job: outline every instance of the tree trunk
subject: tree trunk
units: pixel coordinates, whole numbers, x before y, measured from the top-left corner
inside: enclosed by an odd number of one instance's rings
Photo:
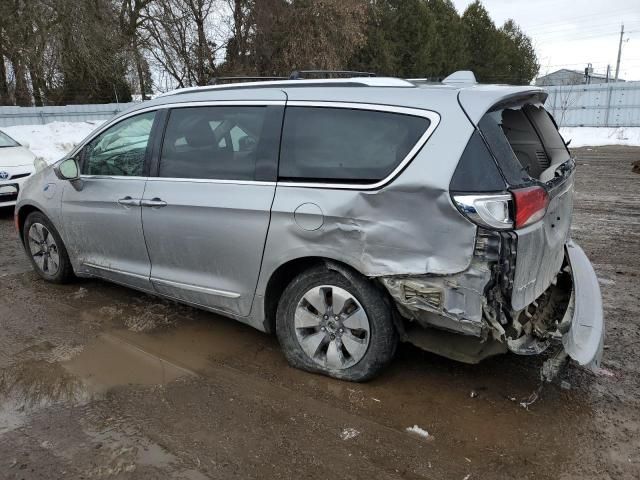
[[[15,76],[15,101],[17,106],[31,106],[31,95],[28,88],[26,77],[26,72],[24,66],[20,60],[12,62],[12,65]]]
[[[0,105],[11,105],[11,102],[6,73],[4,52],[2,46],[0,45]]]
[[[31,79],[32,89],[32,93],[34,101],[34,105],[37,107],[43,106],[42,88],[42,82],[40,77],[36,70],[31,63],[29,66],[29,72]]]
[[[206,74],[207,69],[206,65],[208,62],[208,47],[207,40],[204,28],[204,21],[201,17],[196,20],[198,38],[196,76],[197,85],[202,86],[207,85],[210,80]]]
[[[132,40],[133,46],[133,52],[139,84],[141,99],[142,101],[146,100],[146,87],[145,82],[144,71],[142,66],[140,50],[138,44],[135,32]]]

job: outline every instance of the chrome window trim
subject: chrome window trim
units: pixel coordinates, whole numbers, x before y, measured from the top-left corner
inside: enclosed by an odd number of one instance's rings
[[[426,143],[440,122],[440,115],[436,112],[428,110],[397,106],[365,103],[310,101],[288,101],[286,106],[299,107],[339,108],[361,110],[386,112],[423,117],[430,120],[430,125],[414,146],[405,157],[388,176],[375,183],[356,184],[344,183],[327,183],[296,181],[278,181],[277,187],[293,187],[360,190],[370,190],[377,189],[387,184],[397,177],[402,170],[411,162]]]
[[[129,176],[107,175],[97,175],[81,174],[78,178],[85,179],[92,179],[115,180],[124,180],[122,179],[131,180],[147,180],[151,177],[141,176]]]
[[[157,278],[152,276],[150,279],[152,283],[156,283],[162,285],[171,287],[175,287],[184,289],[199,293],[204,293],[222,297],[235,299],[241,297],[240,293],[233,292],[217,289],[205,287],[173,281]]]
[[[272,181],[241,180],[225,179],[203,179],[189,178],[167,177],[148,177],[147,182],[173,182],[196,183],[213,183],[220,184],[243,185],[250,185],[269,186],[273,187],[277,185],[277,183]]]

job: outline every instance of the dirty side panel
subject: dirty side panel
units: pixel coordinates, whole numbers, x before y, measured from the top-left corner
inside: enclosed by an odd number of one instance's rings
[[[299,257],[318,256],[342,261],[368,276],[439,274],[459,273],[469,267],[473,255],[476,227],[463,217],[451,203],[448,186],[460,155],[472,133],[473,129],[460,108],[455,103],[445,106],[451,113],[443,116],[440,124],[424,147],[402,173],[389,184],[377,190],[357,190],[278,185],[272,209],[272,217],[257,294],[262,294],[273,271],[288,261]]]

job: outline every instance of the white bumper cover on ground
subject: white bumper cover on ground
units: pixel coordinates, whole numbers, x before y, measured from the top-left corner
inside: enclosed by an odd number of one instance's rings
[[[563,337],[563,343],[565,350],[570,357],[581,365],[587,366],[591,368],[599,368],[603,352],[604,338],[604,323],[601,294],[597,277],[591,263],[582,249],[572,241],[568,241],[566,246],[572,271],[574,290],[567,315],[572,314],[571,328]]]

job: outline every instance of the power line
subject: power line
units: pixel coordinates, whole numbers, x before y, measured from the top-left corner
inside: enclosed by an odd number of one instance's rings
[[[574,28],[565,27],[563,28],[546,31],[533,32],[525,31],[527,35],[539,37],[542,36],[553,36],[570,32],[576,32]],[[591,27],[591,26],[580,27],[582,31],[587,31],[593,33],[604,33],[618,28],[620,22],[610,24]],[[626,24],[634,28],[640,27],[640,20],[638,21],[625,21]]]
[[[617,36],[620,32],[607,32],[609,33],[604,33],[592,35],[575,35],[564,37],[565,38],[559,37],[543,39],[545,38],[539,39],[535,36],[531,36],[534,42],[540,40],[540,43],[549,43],[555,41],[572,42],[584,40],[588,39],[609,37],[613,36]],[[632,30],[625,32],[629,34],[640,32],[640,28],[635,30]]]
[[[526,29],[544,29],[550,26],[558,26],[569,23],[574,24],[589,18],[595,18],[600,19],[612,17],[618,17],[632,13],[638,13],[638,8],[632,8],[630,9],[626,9],[611,11],[604,13],[596,13],[577,16],[573,16],[565,20],[559,20],[555,22],[543,22],[529,25]]]

